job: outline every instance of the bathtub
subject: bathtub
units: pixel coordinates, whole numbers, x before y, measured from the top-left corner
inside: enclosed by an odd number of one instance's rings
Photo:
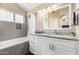
[[[29,38],[27,37],[20,37],[22,38],[18,38],[5,41],[1,41],[0,44],[0,55],[23,55],[28,53],[29,51],[29,46],[28,48],[29,44],[28,46],[29,42]]]

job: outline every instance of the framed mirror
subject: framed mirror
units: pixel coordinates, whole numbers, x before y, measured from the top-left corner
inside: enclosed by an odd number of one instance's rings
[[[46,29],[70,29],[73,21],[72,20],[73,9],[74,11],[73,7],[75,7],[71,5],[73,4],[65,4],[67,5],[63,5],[56,8],[53,8],[51,12],[44,13],[43,24],[43,28]]]

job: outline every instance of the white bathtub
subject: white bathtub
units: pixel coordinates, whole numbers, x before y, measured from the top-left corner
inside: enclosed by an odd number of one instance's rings
[[[1,41],[0,44],[0,50],[13,46],[23,43],[29,41],[28,37],[21,37],[23,38],[18,38],[5,41]]]

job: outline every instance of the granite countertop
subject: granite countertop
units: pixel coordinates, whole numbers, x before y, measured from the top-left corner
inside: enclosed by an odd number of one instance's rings
[[[61,39],[70,40],[79,41],[79,37],[67,35],[63,35],[55,34],[44,34],[46,33],[42,34],[38,34],[34,33],[33,34],[29,34],[31,35],[44,36],[44,37],[57,38]]]

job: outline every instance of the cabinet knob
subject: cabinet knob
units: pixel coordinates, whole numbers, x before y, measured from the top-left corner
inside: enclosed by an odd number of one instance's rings
[[[51,51],[51,44],[49,44],[49,48]]]
[[[52,52],[54,49],[54,45],[52,45]]]

